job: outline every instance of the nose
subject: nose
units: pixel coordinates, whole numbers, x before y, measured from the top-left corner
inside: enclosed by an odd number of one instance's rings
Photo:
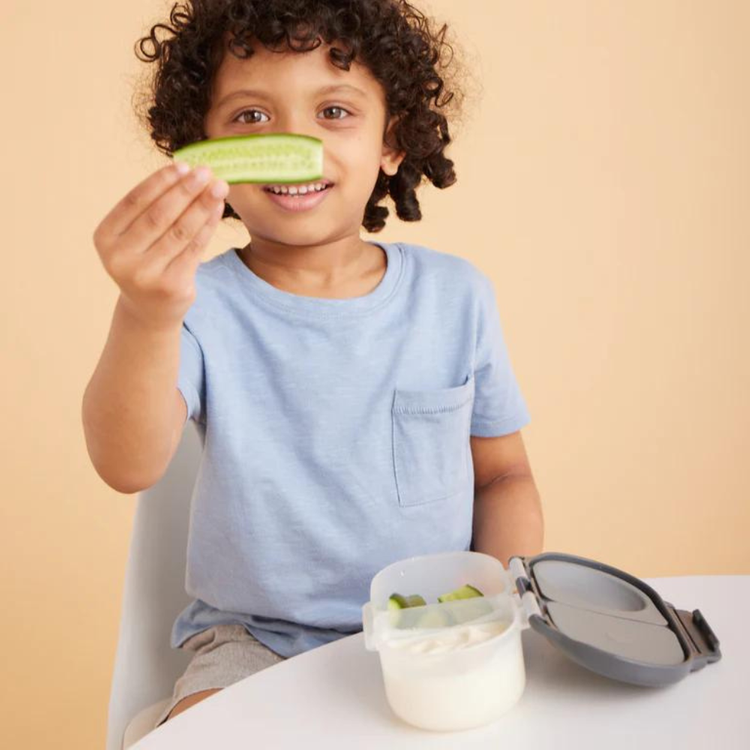
[[[314,124],[310,122],[308,115],[298,110],[286,110],[277,115],[275,132],[290,134],[303,135],[312,137],[321,138],[320,130],[315,128]]]
[[[273,132],[282,134],[312,137],[322,142],[323,156],[323,173],[330,179],[328,169],[330,156],[326,146],[326,128],[316,127],[316,123],[311,120],[310,114],[297,108],[281,108],[277,113]]]

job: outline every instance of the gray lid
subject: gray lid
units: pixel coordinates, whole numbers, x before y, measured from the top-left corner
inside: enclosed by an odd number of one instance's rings
[[[656,591],[638,578],[600,562],[562,553],[547,553],[530,558],[522,557],[512,558],[509,566],[520,596],[531,591],[539,607],[539,613],[529,616],[529,624],[573,660],[593,671],[613,679],[646,686],[661,686],[679,681],[689,673],[721,658],[718,641],[699,610],[683,611],[664,601]]]

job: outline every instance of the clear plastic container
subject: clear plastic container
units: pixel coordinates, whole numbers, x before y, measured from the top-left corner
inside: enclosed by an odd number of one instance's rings
[[[481,726],[495,721],[516,704],[525,689],[525,670],[520,632],[529,626],[509,573],[495,557],[475,552],[449,552],[409,558],[392,564],[380,571],[371,581],[370,600],[363,608],[363,623],[366,649],[379,651],[386,695],[392,711],[410,725],[429,730],[452,731]],[[388,611],[388,599],[394,593],[405,595],[419,594],[427,601],[427,606]],[[439,603],[436,598],[467,584],[476,587],[483,593],[482,597]]]

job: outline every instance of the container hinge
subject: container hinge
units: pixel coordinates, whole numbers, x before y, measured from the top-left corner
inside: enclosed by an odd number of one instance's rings
[[[527,591],[522,595],[521,599],[526,616],[528,622],[533,615],[543,619],[543,616],[536,597],[532,591]]]
[[[509,570],[514,583],[517,594],[521,602],[527,623],[530,617],[535,616],[544,619],[537,598],[530,580],[529,581],[522,557],[512,557],[509,561]]]
[[[528,580],[525,568],[522,559],[518,557],[512,557],[509,561],[509,568],[511,575],[513,581],[520,596],[521,595],[530,588],[530,583]]]

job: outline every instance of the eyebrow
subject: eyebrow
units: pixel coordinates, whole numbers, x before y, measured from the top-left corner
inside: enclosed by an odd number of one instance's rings
[[[349,84],[333,84],[321,88],[317,90],[316,95],[329,94],[339,92],[355,94],[365,98],[368,96],[365,91]],[[268,94],[262,90],[244,89],[240,89],[224,97],[218,102],[217,107],[222,105],[229,101],[243,96],[261,98],[269,98]]]

